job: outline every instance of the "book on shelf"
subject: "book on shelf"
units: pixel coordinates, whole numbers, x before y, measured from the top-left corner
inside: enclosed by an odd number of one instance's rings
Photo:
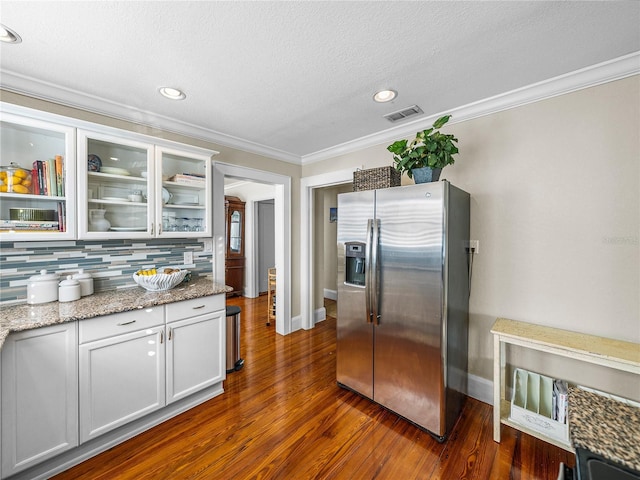
[[[62,155],[56,155],[54,159],[44,160],[46,161],[37,160],[33,162],[32,176],[33,188],[33,193],[37,195],[52,196],[64,196],[64,161]]]
[[[44,169],[43,162],[39,160],[33,161],[33,167],[36,173],[34,177],[33,182],[37,183],[37,189],[38,195],[46,195],[44,184]]]
[[[64,187],[64,180],[63,182],[64,174],[64,168],[63,157],[60,155],[56,155],[55,158],[56,187],[57,196],[65,196]]]
[[[205,177],[200,175],[194,174],[176,174],[168,178],[168,180],[176,183],[180,183],[185,185],[200,186],[205,186]]]
[[[48,191],[50,196],[57,196],[57,188],[55,159],[47,159],[48,173],[48,178],[47,176],[48,184]]]
[[[62,233],[66,231],[66,203],[64,202],[58,202],[58,213],[59,229]]]
[[[32,193],[35,195],[39,195],[40,193],[39,181],[38,176],[38,171],[36,167],[35,166],[36,162],[35,161],[33,167],[31,171],[32,183]]]
[[[12,220],[0,220],[0,230],[55,230],[55,231],[59,230],[60,226],[58,221],[34,221]]]

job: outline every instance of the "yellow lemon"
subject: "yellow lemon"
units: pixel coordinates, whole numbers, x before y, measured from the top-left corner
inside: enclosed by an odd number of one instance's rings
[[[29,189],[26,187],[22,185],[18,184],[14,184],[13,187],[13,191],[17,193],[26,194],[30,193],[29,192]]]

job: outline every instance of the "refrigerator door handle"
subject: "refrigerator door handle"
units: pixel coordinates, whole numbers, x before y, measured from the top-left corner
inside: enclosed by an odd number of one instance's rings
[[[367,224],[366,251],[365,252],[365,288],[366,310],[367,323],[371,323],[373,322],[371,294],[371,284],[373,279],[371,265],[371,261],[373,226],[373,219],[368,219]]]
[[[372,226],[372,244],[371,248],[372,262],[371,272],[372,284],[372,289],[371,299],[373,319],[377,325],[379,325],[381,316],[380,317],[379,292],[379,265],[378,261],[379,243],[380,219],[374,219]]]

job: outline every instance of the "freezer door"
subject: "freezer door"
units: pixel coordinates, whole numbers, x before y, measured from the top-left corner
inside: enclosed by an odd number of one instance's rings
[[[373,326],[367,314],[368,310],[367,295],[370,291],[369,257],[364,257],[364,265],[358,261],[360,257],[349,257],[345,254],[348,246],[352,250],[362,246],[367,254],[371,244],[371,231],[369,227],[374,217],[374,191],[366,191],[342,194],[338,196],[338,223],[337,246],[338,255],[337,276],[338,299],[337,304],[337,351],[336,366],[338,383],[369,398],[373,398]],[[348,282],[346,277],[347,265],[357,270],[356,281]]]
[[[443,203],[448,185],[445,181],[427,184],[378,190],[376,200],[376,215],[380,228],[379,262],[380,274],[379,322],[374,327],[374,400],[413,422],[440,436],[444,436],[444,390],[442,336],[443,328]]]

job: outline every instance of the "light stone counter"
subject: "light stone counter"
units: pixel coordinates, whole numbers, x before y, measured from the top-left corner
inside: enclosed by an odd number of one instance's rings
[[[73,302],[52,302],[35,305],[22,304],[0,308],[0,349],[10,332],[27,330],[71,321],[87,319],[99,316],[145,308],[196,298],[218,294],[223,294],[233,289],[225,285],[214,283],[210,277],[200,277],[167,291],[157,292],[147,291],[138,286],[130,288],[101,292],[90,295]]]

